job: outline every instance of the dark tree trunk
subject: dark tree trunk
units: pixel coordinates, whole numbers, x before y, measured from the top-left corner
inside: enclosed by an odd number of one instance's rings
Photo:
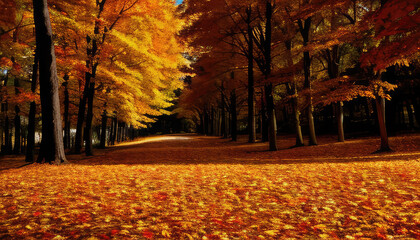
[[[337,103],[336,104],[336,117],[337,121],[338,135],[338,142],[343,142],[345,141],[344,132],[343,123],[344,119],[343,108],[343,102],[339,102]]]
[[[2,149],[2,153],[5,154],[10,154],[12,150],[12,145],[10,135],[10,124],[8,114],[8,103],[7,98],[4,103],[1,104],[2,109],[2,112],[5,112],[4,134],[5,135],[4,148]],[[4,86],[7,86],[8,82],[8,73],[4,79]]]
[[[391,150],[389,146],[387,133],[385,121],[385,115],[384,111],[385,107],[384,105],[385,103],[384,99],[378,96],[377,96],[375,100],[377,113],[379,128],[381,140],[381,145],[379,150],[377,151],[380,152],[389,151]]]
[[[209,116],[207,110],[204,110],[204,133],[205,135],[209,135]]]
[[[105,148],[106,139],[107,120],[107,113],[105,109],[102,116],[101,137],[100,140],[100,148]],[[132,138],[134,138],[133,136]]]
[[[76,128],[76,133],[74,146],[75,148],[75,153],[80,153],[82,148],[83,142],[82,138],[83,134],[82,135],[83,128],[83,124],[85,116],[86,100],[85,94],[83,94],[83,95],[79,100],[78,118]]]
[[[222,109],[221,107],[222,115],[222,135],[224,139],[228,138],[228,126],[226,114],[226,106],[225,97],[223,93],[222,92],[222,97],[221,95],[222,101]]]
[[[262,91],[261,94],[261,128],[262,142],[267,142],[268,140],[268,121],[266,109],[265,104],[264,95],[264,91]]]
[[[334,45],[331,50],[327,49],[325,54],[328,66],[328,74],[330,79],[334,79],[338,77],[339,75],[339,62],[338,45]],[[344,142],[345,138],[344,137],[344,131],[343,120],[344,116],[343,111],[343,102],[339,102],[334,105],[336,105],[335,110],[337,127],[338,137],[338,142]],[[335,29],[334,25],[332,28]],[[335,21],[335,19],[332,20]]]
[[[94,62],[95,57],[98,53],[98,44],[97,39],[93,38],[93,40],[89,35],[86,37],[88,45],[87,50],[88,60],[86,60],[86,67],[92,72],[85,72],[85,82],[83,94],[80,99],[78,115],[78,119],[76,128],[75,149],[75,153],[80,153],[83,145],[82,136],[83,125],[85,118],[86,104],[90,101],[89,97],[93,99],[94,92],[94,88],[92,89],[90,88],[92,79],[94,79],[96,75],[96,71],[98,66],[98,62]],[[98,19],[103,11],[103,7],[106,1],[105,0],[100,2],[99,3],[100,10],[99,8]],[[94,29],[94,34],[99,34],[99,21],[96,21]],[[89,133],[84,133],[85,136],[89,137]],[[92,153],[90,148],[89,152],[90,151],[89,155]],[[92,130],[87,129],[88,132]],[[90,118],[87,115],[86,118]],[[93,89],[93,93],[91,92]]]
[[[21,151],[21,118],[19,114],[20,114],[20,107],[17,105],[15,105],[15,112],[14,125],[15,131],[14,146],[13,153],[15,154],[19,154]],[[14,80],[15,94],[17,97],[20,93],[18,87],[20,87],[18,78],[15,78]]]
[[[65,149],[70,149],[70,126],[69,107],[69,97],[68,84],[69,76],[66,74],[63,79],[66,81],[63,83],[64,89],[64,125],[65,123],[64,130],[64,141],[63,139]]]
[[[67,162],[64,151],[62,131],[63,131],[62,126],[60,112],[59,92],[54,46],[52,39],[52,30],[48,11],[47,0],[33,0],[35,29],[36,31],[36,44],[39,55],[40,96],[41,100],[42,116],[42,139],[39,156],[37,162],[41,163],[44,162],[59,164]]]
[[[231,116],[232,114],[231,121],[231,133],[232,141],[237,141],[237,114],[236,97],[236,93],[235,89],[231,91],[230,99],[231,99],[230,107],[231,105]]]
[[[412,108],[409,100],[407,100],[406,103],[406,107],[408,116],[409,124],[409,129],[412,130],[414,129],[414,121],[413,110]]]
[[[304,59],[303,63],[304,67],[304,86],[309,92],[307,98],[307,107],[306,111],[308,120],[309,130],[309,135],[310,139],[309,144],[312,145],[317,145],[317,141],[316,137],[314,121],[313,114],[313,110],[312,97],[310,91],[311,91],[310,70],[311,59],[308,51],[306,51],[302,54],[304,54]],[[308,45],[309,39],[309,34],[311,22],[311,17],[305,19],[303,24],[301,20],[298,21],[299,25],[300,32],[302,36],[304,46]]]
[[[248,44],[248,81],[248,131],[249,135],[248,142],[252,143],[256,142],[256,130],[255,113],[254,94],[255,96],[254,81],[254,75],[253,71],[254,66],[253,51],[253,34],[251,24],[252,9],[250,5],[247,10],[247,18]]]
[[[214,126],[214,121],[215,117],[214,114],[214,110],[213,105],[210,110],[210,135],[213,136],[215,135],[214,132],[215,131]]]
[[[297,84],[294,74],[292,77],[291,89],[291,93],[293,96],[291,100],[292,108],[294,119],[295,130],[296,136],[296,142],[295,146],[297,147],[305,145],[304,144],[303,139],[300,122],[300,111],[298,107],[297,88]],[[289,67],[293,67],[293,61],[291,49],[292,49],[292,42],[293,41],[289,40],[285,42],[285,46],[287,50],[287,63]]]
[[[5,133],[5,137],[4,150],[4,154],[10,154],[12,150],[12,146],[10,132],[10,124],[8,116],[6,114],[5,123],[4,131]]]
[[[204,135],[205,134],[204,131],[204,117],[202,113],[199,113],[199,122],[200,120],[199,125],[197,131],[199,133]]]
[[[20,109],[16,104],[15,109],[15,114],[14,123],[15,133],[14,146],[13,153],[15,154],[19,154],[21,151],[21,118],[19,114],[20,113]]]
[[[111,145],[115,145],[117,131],[118,125],[117,117],[114,117],[113,120],[112,125],[113,127],[111,133],[112,134],[111,141]]]
[[[265,95],[267,107],[268,123],[268,128],[269,150],[272,151],[277,151],[276,122],[273,93],[273,88],[272,83],[265,84]],[[272,58],[271,54],[272,36],[272,22],[273,6],[270,0],[266,0],[266,17],[265,40],[264,45],[265,67],[265,72],[264,74],[267,79],[271,73],[271,68]]]
[[[35,101],[32,101],[30,104],[29,118],[28,123],[28,130],[27,141],[26,154],[25,161],[28,162],[33,162],[34,160],[35,137],[35,123],[36,109],[36,105]]]
[[[87,98],[88,98],[88,106],[86,120],[86,130],[85,134],[86,138],[85,137],[86,142],[85,151],[86,156],[92,156],[93,154],[92,141],[92,131],[93,111],[93,100],[95,88],[95,83],[91,82],[89,86]]]
[[[269,150],[272,151],[277,151],[276,130],[276,118],[274,105],[273,94],[273,89],[272,84],[266,84],[265,87],[265,95],[267,103],[268,122],[269,124],[268,138],[269,140]]]

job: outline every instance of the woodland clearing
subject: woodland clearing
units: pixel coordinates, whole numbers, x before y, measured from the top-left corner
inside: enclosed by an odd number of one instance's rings
[[[169,135],[144,138],[134,142],[121,144],[104,150],[97,150],[94,156],[67,155],[71,164],[61,166],[32,164],[25,166],[24,158],[0,158],[0,227],[0,239],[321,239],[420,239],[420,185],[418,175],[420,168],[420,135],[406,135],[389,138],[394,152],[378,154],[371,154],[377,149],[379,138],[369,138],[352,139],[337,144],[335,135],[320,137],[319,145],[293,148],[294,138],[290,136],[280,136],[278,142],[281,150],[276,152],[265,151],[266,143],[248,144],[244,138],[237,142],[219,138],[194,135]]]

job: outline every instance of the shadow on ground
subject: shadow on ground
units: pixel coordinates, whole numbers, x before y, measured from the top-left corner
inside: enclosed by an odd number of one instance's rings
[[[420,160],[420,134],[416,134],[391,137],[390,142],[393,152],[377,154],[371,154],[379,147],[379,138],[370,137],[348,140],[343,143],[336,142],[336,136],[320,136],[318,140],[319,145],[293,148],[295,141],[293,135],[278,136],[279,151],[267,151],[267,143],[258,142],[253,144],[247,142],[247,136],[240,136],[239,140],[235,142],[217,137],[211,137],[192,134],[175,134],[170,135],[147,137],[131,142],[125,143],[105,149],[97,149],[94,156],[88,157],[81,155],[67,155],[70,164],[85,165],[117,165],[166,164],[170,165],[187,164],[291,164],[318,163],[332,163],[378,161],[399,161]],[[27,164],[22,156],[0,157],[0,170],[23,167]]]

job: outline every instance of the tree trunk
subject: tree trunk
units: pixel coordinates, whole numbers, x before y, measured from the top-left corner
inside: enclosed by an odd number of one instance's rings
[[[200,122],[197,130],[199,131],[197,132],[203,135],[205,134],[204,129],[204,117],[202,113],[199,113],[199,120]]]
[[[317,141],[316,137],[314,121],[313,116],[313,110],[312,97],[310,91],[311,91],[310,70],[311,59],[308,51],[306,51],[302,54],[304,54],[304,62],[303,60],[304,67],[304,86],[309,92],[307,98],[307,107],[306,111],[308,120],[309,130],[309,135],[310,139],[309,144],[312,145],[317,145]],[[311,17],[310,17],[306,19],[305,19],[303,25],[301,20],[299,20],[299,27],[301,35],[302,35],[304,47],[308,44],[309,40],[309,34],[311,22]]]
[[[267,103],[267,109],[269,125],[268,131],[269,145],[269,150],[272,151],[276,151],[278,150],[277,146],[276,133],[276,120],[274,104],[273,95],[273,88],[271,83],[265,85],[265,95]]]
[[[33,0],[34,16],[36,35],[36,44],[39,55],[40,96],[41,100],[42,116],[42,139],[39,156],[37,162],[45,162],[59,164],[67,162],[64,151],[62,131],[63,131],[62,126],[60,112],[59,92],[54,46],[52,39],[52,32],[48,9],[47,0]]]
[[[12,146],[10,132],[10,125],[8,116],[6,114],[5,123],[4,131],[5,133],[5,137],[4,152],[2,153],[6,154],[10,154],[12,149]]]
[[[83,138],[82,140],[83,132],[82,134],[83,128],[83,124],[85,116],[86,104],[86,98],[84,93],[83,96],[80,98],[79,99],[78,118],[76,127],[75,146],[75,153],[79,154],[81,151],[83,143]]]
[[[302,146],[304,145],[300,122],[300,111],[298,107],[297,88],[297,83],[295,78],[294,73],[291,74],[293,74],[292,78],[292,82],[291,93],[293,96],[291,101],[294,119],[295,130],[296,136],[296,142],[295,146],[297,147]],[[289,41],[285,41],[285,45],[287,52],[287,61],[288,67],[292,67],[293,65],[293,61],[291,49],[292,49],[292,40],[287,40]]]
[[[337,121],[338,137],[338,142],[344,142],[345,140],[344,133],[343,122],[344,118],[343,109],[343,102],[339,102],[337,103],[336,104],[336,117]]]
[[[113,128],[111,142],[112,145],[115,145],[116,138],[118,126],[118,122],[117,117],[114,117],[113,120]]]
[[[247,14],[248,48],[248,102],[248,131],[249,135],[248,142],[251,143],[256,143],[256,130],[255,113],[254,94],[255,96],[253,66],[254,62],[253,55],[253,34],[251,24],[252,9],[250,5],[247,10]]]
[[[378,121],[380,134],[381,140],[381,145],[379,150],[378,151],[378,152],[391,151],[390,147],[389,146],[387,133],[385,121],[385,112],[384,114],[385,104],[384,99],[378,96],[377,96],[375,100],[377,112]]]
[[[216,135],[214,133],[215,128],[214,130],[214,110],[213,105],[210,110],[210,135],[212,136]]]
[[[237,110],[236,101],[237,101],[236,97],[236,93],[235,89],[231,91],[230,100],[231,98],[231,116],[232,114],[231,121],[231,133],[232,141],[237,141]]]
[[[20,108],[16,103],[15,108],[14,128],[15,130],[14,146],[13,153],[15,154],[19,154],[21,151],[21,118],[19,114],[20,114]],[[15,96],[17,96],[21,93],[20,92],[18,88],[20,87],[18,78],[16,77],[15,76],[14,82],[15,92]]]
[[[296,136],[296,140],[295,147],[305,146],[304,145],[303,138],[300,121],[300,112],[298,106],[298,101],[297,97],[293,97],[292,102],[293,113],[294,117],[294,121]],[[296,89],[296,86],[295,87]]]
[[[21,151],[21,118],[19,114],[20,113],[20,109],[16,104],[15,109],[15,113],[14,123],[15,133],[14,146],[13,153],[15,154],[19,154]]]
[[[204,135],[208,135],[208,114],[206,109],[204,109]]]
[[[64,125],[65,123],[64,130],[64,141],[63,139],[65,149],[70,149],[70,127],[69,108],[69,98],[68,83],[69,77],[66,73],[63,79],[66,81],[63,83],[64,89]]]
[[[10,135],[10,126],[8,114],[8,103],[7,98],[4,103],[1,104],[2,109],[2,112],[5,112],[5,117],[4,132],[5,138],[4,145],[4,149],[2,149],[2,153],[5,154],[10,154],[12,149],[12,145]],[[4,86],[7,86],[8,82],[8,73],[4,79]],[[7,95],[7,90],[6,93]]]
[[[86,130],[85,134],[86,138],[85,137],[86,142],[85,151],[86,156],[91,156],[93,155],[92,142],[92,131],[93,111],[93,102],[95,83],[91,82],[89,86],[87,98],[88,98],[88,107],[86,119]]]
[[[100,144],[100,148],[105,148],[106,139],[107,120],[107,114],[106,110],[103,111],[102,120],[101,133]]]
[[[262,91],[261,94],[261,128],[262,142],[267,142],[268,140],[268,121],[266,111],[264,96],[264,91]]]
[[[406,101],[406,106],[407,112],[409,123],[409,129],[412,130],[414,129],[414,121],[413,110],[412,108],[409,100]]]

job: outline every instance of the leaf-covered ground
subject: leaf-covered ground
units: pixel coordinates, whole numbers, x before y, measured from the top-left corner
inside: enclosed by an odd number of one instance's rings
[[[420,136],[415,135],[392,138],[391,143],[395,152],[377,155],[369,154],[377,148],[377,139],[368,138],[336,143],[333,138],[323,137],[318,146],[288,149],[293,143],[293,138],[282,138],[278,141],[283,150],[276,152],[265,152],[266,145],[261,143],[250,145],[242,141],[235,143],[216,138],[190,135],[149,138],[98,152],[96,157],[83,158],[70,155],[71,164],[63,166],[41,165],[32,165],[0,171],[0,239],[393,239],[420,239],[420,161]],[[2,162],[12,165],[10,160]]]

